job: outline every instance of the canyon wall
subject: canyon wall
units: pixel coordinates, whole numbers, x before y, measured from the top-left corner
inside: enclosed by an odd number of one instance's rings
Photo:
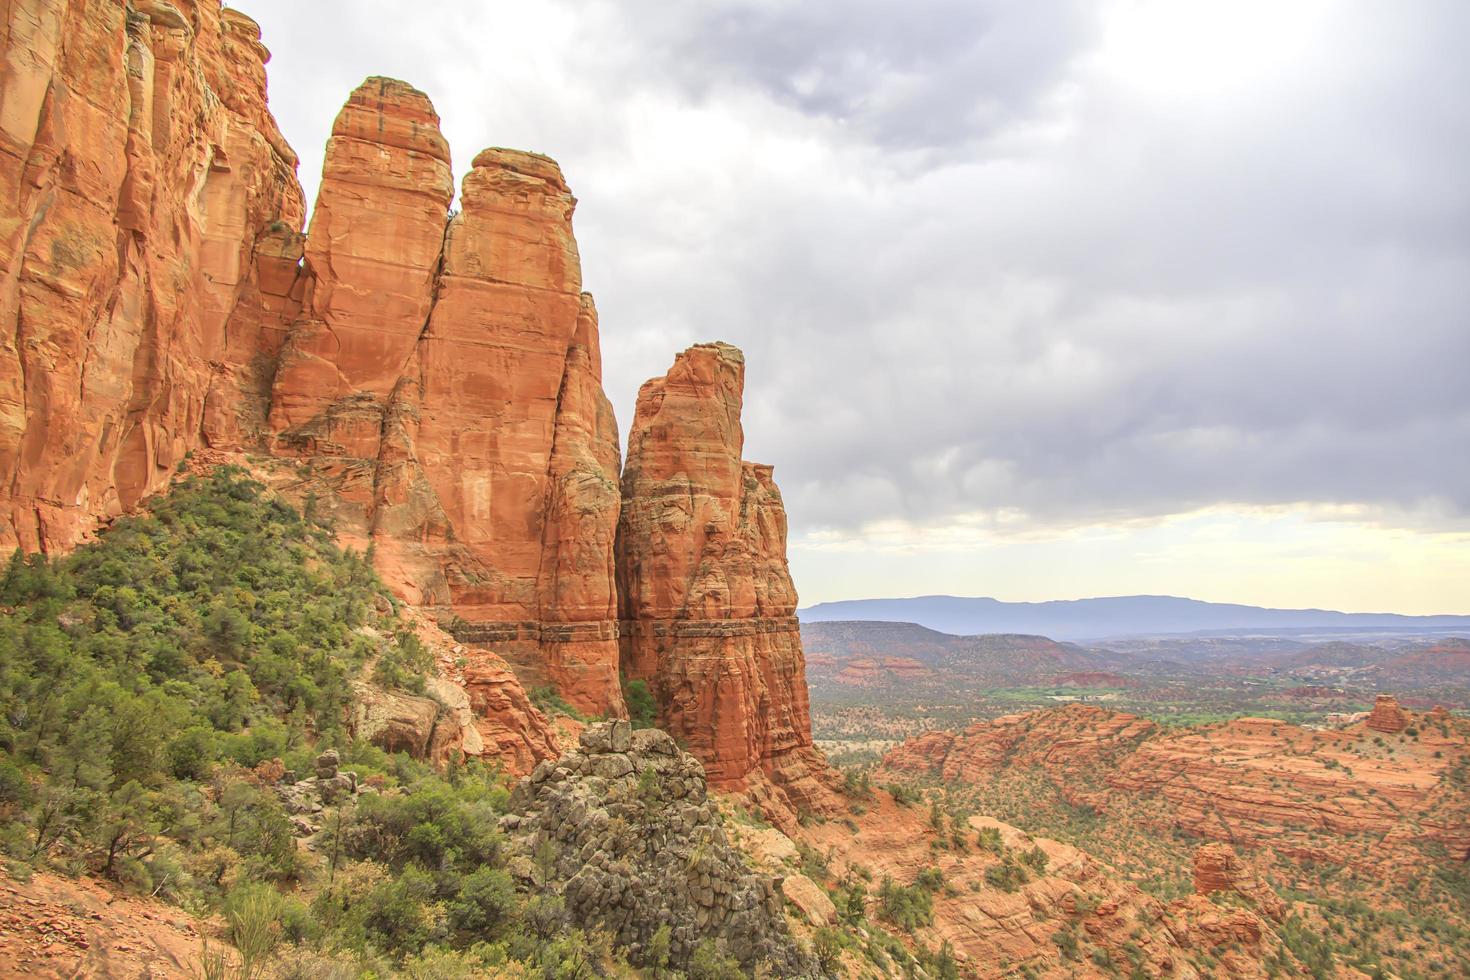
[[[164,485],[185,453],[207,442],[212,407],[233,398],[234,374],[248,374],[249,344],[233,345],[242,358],[229,365],[227,325],[242,298],[292,289],[289,274],[270,261],[254,262],[257,241],[265,240],[267,253],[290,253],[305,210],[294,170],[297,161],[265,107],[266,57],[255,22],[213,0],[114,2],[69,0],[5,3],[5,59],[0,72],[0,258],[0,544],[33,550],[70,548],[100,520],[118,515]],[[281,275],[259,282],[259,268]]]
[[[490,706],[507,661],[524,687],[549,683],[584,713],[625,717],[619,670],[652,682],[664,724],[703,760],[715,785],[748,790],[788,814],[825,806],[824,766],[813,748],[793,586],[785,565],[786,519],[770,468],[741,461],[742,354],[726,344],[696,346],[642,391],[622,487],[617,426],[602,386],[598,320],[571,229],[575,201],[556,162],[534,153],[488,148],[473,159],[454,211],[451,156],[429,97],[404,82],[374,76],[353,91],[334,122],[309,230],[294,156],[266,107],[266,51],[255,22],[213,0],[19,0],[4,5],[5,59],[0,68],[0,175],[9,187],[0,214],[0,546],[63,552],[165,485],[189,460],[255,459],[286,470],[286,488],[331,518],[346,543],[367,549],[393,591],[448,629],[465,649],[456,673],[472,704]]]
[[[823,812],[829,804],[824,765],[812,745],[808,698],[793,584],[786,562],[786,515],[770,467],[743,461],[742,403],[745,365],[742,352],[726,343],[697,345],[679,354],[667,375],[646,382],[638,396],[622,481],[622,509],[617,541],[623,671],[650,684],[660,709],[660,726],[682,740],[703,761],[712,784],[769,798],[778,810]]]

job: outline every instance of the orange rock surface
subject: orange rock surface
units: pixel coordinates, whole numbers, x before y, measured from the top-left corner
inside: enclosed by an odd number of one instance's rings
[[[974,817],[959,831],[971,841],[962,851],[952,846],[953,833],[937,835],[926,816],[927,807],[898,805],[887,793],[877,791],[852,818],[801,827],[793,835],[825,856],[834,880],[864,871],[871,875],[869,921],[882,922],[875,894],[886,876],[903,887],[913,885],[925,869],[939,869],[945,886],[933,894],[933,924],[916,930],[911,937],[934,949],[948,942],[965,976],[996,977],[1023,975],[1051,977],[1108,976],[1086,953],[1065,954],[1057,937],[1068,932],[1080,943],[1110,951],[1114,963],[1125,963],[1135,954],[1145,975],[1190,978],[1203,976],[1263,977],[1262,960],[1268,953],[1286,956],[1270,925],[1249,910],[1220,910],[1204,899],[1167,905],[1150,896],[1083,851],[1065,843],[1029,835],[1021,829],[987,817]],[[1012,892],[996,886],[985,874],[1004,861],[1002,855],[974,843],[981,831],[998,833],[1002,851],[1012,855],[1038,849],[1047,857],[1044,870],[1031,870]],[[1222,953],[1239,943],[1235,959],[1204,975],[1192,963],[1198,952]],[[751,847],[758,856],[772,848]]]
[[[372,76],[349,95],[333,126],[308,234],[295,160],[266,107],[266,50],[255,22],[213,0],[40,1],[7,8],[9,57],[0,74],[0,175],[19,191],[0,204],[0,470],[0,544],[60,551],[163,486],[190,453],[271,456],[297,467],[293,490],[332,517],[345,542],[367,548],[390,588],[452,630],[467,652],[461,680],[475,711],[518,712],[527,685],[550,684],[585,713],[624,716],[618,670],[655,681],[664,720],[705,760],[715,784],[746,789],[788,815],[823,806],[825,766],[813,748],[782,501],[768,467],[741,461],[742,355],[720,343],[692,348],[643,392],[621,489],[617,424],[602,388],[599,325],[571,229],[575,201],[556,162],[538,154],[491,148],[474,157],[453,215],[450,155],[429,96],[401,81]],[[428,711],[406,704],[379,708],[414,745],[472,747],[464,724],[451,739],[419,731]],[[528,762],[542,749],[518,720],[483,739]],[[896,660],[886,670],[922,669]]]
[[[147,977],[159,980],[187,980],[198,975],[204,939],[199,922],[186,913],[152,899],[122,894],[88,878],[72,879],[45,872],[33,873],[27,881],[15,880],[0,867],[0,976],[56,980],[84,977]]]
[[[1217,842],[1205,845],[1196,851],[1193,864],[1193,879],[1196,894],[1206,896],[1218,892],[1233,892],[1245,898],[1259,911],[1275,921],[1280,921],[1285,915],[1286,904],[1262,881],[1247,868],[1229,845]]]
[[[622,482],[623,504],[616,545],[623,628],[622,665],[628,676],[648,680],[659,704],[661,727],[684,740],[705,765],[711,784],[728,789],[751,790],[787,812],[825,809],[827,769],[813,745],[794,587],[786,563],[786,515],[770,467],[743,461],[742,401],[745,364],[741,352],[728,344],[697,345],[680,354],[666,376],[647,381],[639,393]]]
[[[1470,725],[1443,712],[1417,715],[1399,710],[1406,729],[1386,737],[1363,721],[1335,730],[1310,730],[1273,719],[1247,718],[1181,730],[1166,730],[1133,716],[1080,705],[1004,717],[955,733],[938,732],[911,739],[886,754],[882,767],[891,774],[920,773],[979,785],[1007,773],[1041,772],[1067,802],[1107,812],[1127,812],[1162,830],[1182,829],[1203,838],[1272,849],[1275,853],[1307,861],[1326,860],[1400,873],[1420,859],[1419,844],[1442,844],[1450,860],[1470,858],[1470,836],[1464,829],[1470,816],[1470,790],[1457,775],[1470,757]]]
[[[371,77],[352,93],[333,126],[309,234],[301,235],[304,205],[292,154],[266,108],[265,49],[254,21],[214,1],[85,4],[55,0],[7,8],[9,57],[0,76],[0,173],[17,192],[0,204],[0,461],[0,545],[62,550],[165,484],[186,454],[200,449],[265,451],[304,461],[312,487],[349,539],[375,543],[380,571],[405,598],[455,621],[588,712],[621,714],[613,557],[618,505],[618,431],[601,384],[596,309],[581,289],[570,193],[555,162],[533,154],[487,149],[464,178],[461,213],[451,219],[450,153],[429,97],[401,81]]]
[[[4,5],[6,57],[0,69],[0,233],[0,545],[55,550],[75,545],[100,520],[115,516],[162,487],[185,452],[205,444],[220,401],[236,402],[236,372],[224,363],[227,323],[240,300],[287,285],[261,282],[262,263],[251,261],[262,238],[269,253],[291,248],[272,228],[298,229],[305,211],[291,153],[266,109],[264,63],[268,56],[254,21],[213,1],[136,3],[39,0]]]
[[[912,738],[891,750],[883,759],[883,767],[896,772],[928,772],[950,781],[977,782],[1007,766],[1022,768],[1040,767],[1055,774],[1057,779],[1093,766],[1113,764],[1158,730],[1157,726],[1145,719],[1078,703],[1044,711],[1010,715],[975,724],[959,733],[939,731]]]

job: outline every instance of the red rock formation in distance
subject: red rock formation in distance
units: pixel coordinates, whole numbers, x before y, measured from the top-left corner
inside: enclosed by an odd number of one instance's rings
[[[744,355],[732,345],[716,343],[695,346],[678,355],[666,376],[647,381],[639,393],[622,480],[623,503],[617,543],[618,578],[622,615],[622,665],[627,675],[648,681],[660,706],[660,725],[680,739],[704,762],[711,783],[725,788],[747,790],[789,815],[803,809],[820,811],[828,807],[825,765],[813,747],[795,593],[786,562],[786,515],[769,466],[741,461]]]
[[[1386,694],[1378,694],[1374,706],[1365,722],[1367,728],[1384,733],[1391,734],[1403,731],[1408,725],[1408,717],[1394,696]]]

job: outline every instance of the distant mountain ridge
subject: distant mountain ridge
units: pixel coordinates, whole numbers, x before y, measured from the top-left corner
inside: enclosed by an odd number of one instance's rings
[[[1349,629],[1470,629],[1470,615],[1415,616],[1390,613],[1352,613],[1315,609],[1278,609],[1165,596],[1125,596],[1039,602],[1006,602],[990,598],[935,595],[908,598],[847,600],[819,603],[797,612],[803,622],[878,621],[915,623],[936,631],[963,636],[998,633],[1043,635],[1057,640],[1099,640],[1113,637],[1246,630]]]

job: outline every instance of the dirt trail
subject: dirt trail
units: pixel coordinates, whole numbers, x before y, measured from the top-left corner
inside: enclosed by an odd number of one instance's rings
[[[89,879],[74,880],[47,873],[36,873],[29,882],[20,882],[0,870],[0,978],[143,978],[169,980],[193,977],[202,945],[200,930],[187,914],[156,901],[120,895]]]

